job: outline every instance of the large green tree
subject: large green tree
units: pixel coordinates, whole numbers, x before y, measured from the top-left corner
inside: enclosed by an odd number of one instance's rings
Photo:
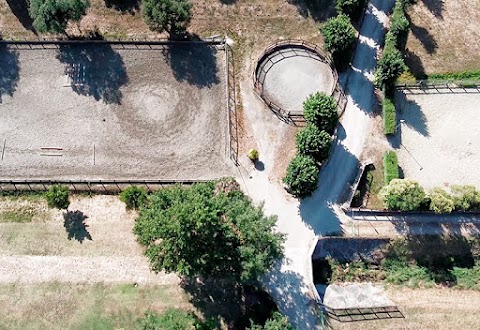
[[[317,127],[309,123],[305,128],[298,132],[296,136],[296,143],[297,149],[300,154],[309,155],[316,159],[317,161],[322,162],[327,158],[328,158],[331,145],[333,140],[330,134],[324,131],[320,131]]]
[[[311,95],[305,100],[303,104],[304,110],[304,116],[307,123],[314,125],[320,130],[323,130],[329,133],[333,133],[338,121],[338,117],[337,108],[336,102],[334,98],[325,94],[326,93],[318,92]]]
[[[325,49],[331,53],[334,59],[339,60],[343,62],[349,59],[351,51],[355,43],[356,37],[356,32],[348,16],[342,14],[330,19],[323,25],[321,30],[324,40]]]
[[[253,205],[249,199],[234,185],[222,181],[196,184],[189,188],[178,186],[160,190],[151,195],[148,205],[140,210],[140,215],[133,229],[139,242],[146,247],[146,254],[154,271],[174,272],[187,277],[225,277],[241,282],[253,280],[270,269],[276,259],[282,256],[283,235],[272,232],[277,219],[272,216],[268,217],[264,216],[262,209]]]
[[[395,82],[398,77],[404,72],[405,68],[405,64],[401,53],[398,49],[394,48],[388,48],[384,53],[381,59],[379,60],[375,74],[375,84],[383,89],[389,89]]]
[[[380,193],[382,199],[386,208],[394,210],[408,211],[417,210],[426,200],[426,195],[424,189],[420,186],[418,182],[408,179],[392,179],[388,186],[383,187]]]
[[[295,196],[302,198],[310,196],[315,191],[318,180],[319,170],[314,160],[311,156],[307,156],[299,154],[294,157],[287,168],[287,172],[283,180],[286,185],[289,192]]]
[[[188,0],[143,0],[144,19],[151,30],[159,32],[167,31],[171,35],[180,33],[185,31],[191,19],[191,15],[192,3]]]
[[[35,29],[40,32],[64,33],[69,21],[79,21],[90,5],[89,0],[30,0],[29,10],[33,23]]]

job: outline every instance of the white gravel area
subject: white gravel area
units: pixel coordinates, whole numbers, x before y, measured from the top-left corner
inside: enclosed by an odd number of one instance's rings
[[[303,111],[303,103],[309,95],[318,92],[324,92],[329,95],[332,93],[335,81],[329,65],[315,58],[300,56],[295,56],[281,60],[272,66],[265,76],[264,87],[264,92],[269,99],[287,111]]]
[[[61,52],[57,49],[18,50],[20,78],[13,96],[3,95],[0,110],[2,117],[0,124],[0,147],[4,157],[0,162],[0,179],[40,178],[57,179],[202,179],[216,178],[234,173],[232,162],[228,159],[225,66],[225,53],[212,47],[202,46],[186,46],[181,50],[103,48],[99,50],[95,44]],[[68,63],[84,65],[79,75],[86,74],[86,85],[71,87],[66,72]],[[55,147],[63,150],[45,150],[41,147]]]
[[[322,285],[317,285],[316,287],[319,292],[324,295],[323,302],[327,307],[337,309],[364,308],[369,308],[395,306],[395,305],[387,296],[383,287],[369,283],[356,283],[354,284],[337,285],[335,284],[326,286]]]
[[[405,177],[417,180],[424,188],[428,189],[439,186],[446,186],[458,184],[468,184],[480,187],[480,177],[478,173],[478,165],[480,161],[480,93],[460,93],[461,89],[456,91],[459,93],[449,93],[409,94],[397,93],[397,105],[400,110],[398,114],[399,120],[406,120],[401,126],[401,143],[397,150],[400,166],[403,170]]]

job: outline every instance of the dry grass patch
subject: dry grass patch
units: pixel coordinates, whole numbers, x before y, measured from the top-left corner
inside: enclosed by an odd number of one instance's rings
[[[137,319],[142,316],[148,310],[161,312],[170,306],[189,310],[193,310],[193,306],[189,303],[187,294],[178,286],[152,286],[116,285],[111,286],[102,284],[90,285],[77,285],[53,283],[49,284],[29,285],[0,285],[0,329],[106,329],[135,329]]]
[[[454,72],[480,69],[480,29],[480,2],[468,0],[447,1],[433,0],[422,0],[408,10],[411,23],[411,30],[407,43],[407,64],[416,75],[436,73]]]
[[[344,323],[332,321],[332,328],[340,330],[400,330],[439,329],[446,330],[469,329],[478,329],[480,326],[480,321],[477,316],[480,311],[480,292],[475,291],[457,290],[445,288],[419,289],[414,289],[390,287],[387,292],[390,299],[395,302],[405,316],[405,319],[397,319]]]

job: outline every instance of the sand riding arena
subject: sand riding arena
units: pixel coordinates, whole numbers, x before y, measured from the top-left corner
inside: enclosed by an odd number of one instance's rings
[[[130,44],[92,41],[34,44],[4,43],[0,45],[0,72],[5,73],[0,84],[0,109],[2,116],[0,123],[0,180],[16,179],[83,180],[117,180],[140,179],[184,180],[211,179],[233,174],[234,166],[230,159],[228,109],[228,63],[224,42],[197,42]]]
[[[301,40],[283,40],[271,45],[259,56],[253,76],[254,91],[280,119],[290,122],[303,119],[303,103],[308,96],[316,92],[321,92],[335,97],[337,101],[343,103],[344,95],[338,83],[338,76],[331,58],[315,45]]]

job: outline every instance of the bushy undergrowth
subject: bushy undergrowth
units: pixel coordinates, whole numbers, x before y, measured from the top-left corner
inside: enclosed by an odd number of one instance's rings
[[[396,133],[396,109],[394,104],[390,99],[386,97],[383,101],[382,108],[383,119],[384,129],[384,133],[387,135],[391,135]]]
[[[398,159],[396,153],[393,151],[390,151],[386,152],[383,159],[384,175],[385,184],[387,185],[394,179],[398,179],[399,177]]]

